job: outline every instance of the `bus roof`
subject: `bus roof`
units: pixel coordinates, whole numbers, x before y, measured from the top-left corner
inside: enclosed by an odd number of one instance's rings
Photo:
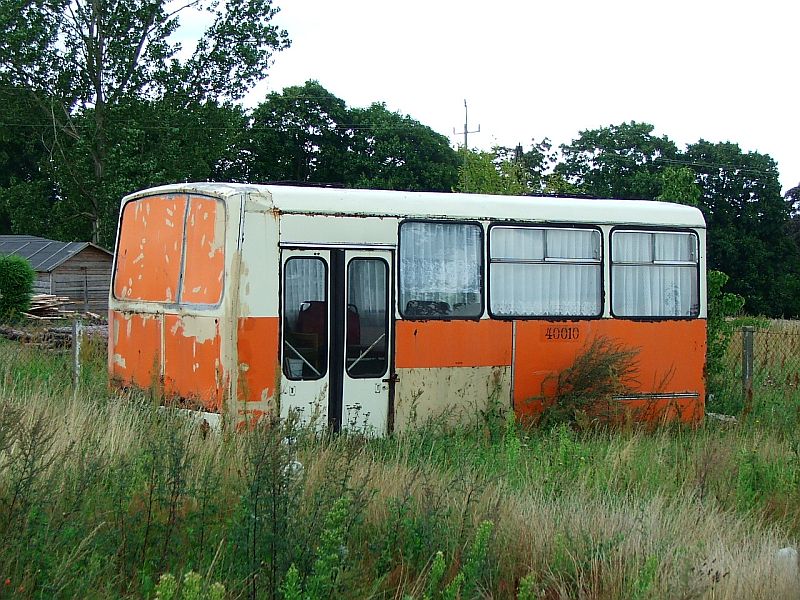
[[[280,213],[367,216],[382,216],[404,218],[450,218],[468,220],[497,220],[563,223],[621,224],[705,228],[704,217],[698,208],[673,203],[643,200],[590,199],[526,196],[502,196],[478,194],[388,191],[276,185],[264,185],[208,182],[175,184],[146,189],[127,196],[122,202],[145,196],[175,193],[197,193],[226,199],[249,192],[252,201],[262,205],[267,210],[275,210]]]

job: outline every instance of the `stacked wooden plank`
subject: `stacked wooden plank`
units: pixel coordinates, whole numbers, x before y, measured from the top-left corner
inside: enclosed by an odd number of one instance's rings
[[[36,320],[56,320],[75,317],[78,313],[74,310],[66,309],[67,306],[74,303],[68,296],[59,296],[51,294],[34,294],[31,299],[31,306],[27,313],[24,313],[26,317]]]

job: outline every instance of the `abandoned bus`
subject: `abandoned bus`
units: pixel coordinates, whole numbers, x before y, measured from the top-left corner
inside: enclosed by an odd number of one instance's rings
[[[383,435],[440,413],[451,419],[473,417],[491,401],[514,411],[520,419],[536,418],[552,399],[559,377],[597,339],[607,339],[635,353],[635,371],[625,392],[602,400],[641,419],[699,421],[704,413],[704,373],[706,338],[705,223],[697,208],[660,202],[402,192],[216,183],[189,183],[148,189],[125,197],[121,205],[110,299],[109,372],[115,385],[157,389],[165,401],[239,424],[270,414],[285,416],[294,410],[305,419],[317,418],[335,428],[358,426]]]

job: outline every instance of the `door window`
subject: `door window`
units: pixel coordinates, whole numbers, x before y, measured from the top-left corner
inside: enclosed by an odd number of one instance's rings
[[[310,380],[321,379],[327,371],[328,353],[328,324],[327,281],[326,264],[322,259],[314,257],[294,257],[287,260],[284,267],[283,346],[283,369],[287,378],[293,380]]]
[[[365,378],[382,376],[386,371],[388,362],[387,358],[388,324],[388,265],[383,259],[357,258],[349,262],[347,270],[347,298],[345,330],[346,360],[345,364],[347,375],[352,378]]]

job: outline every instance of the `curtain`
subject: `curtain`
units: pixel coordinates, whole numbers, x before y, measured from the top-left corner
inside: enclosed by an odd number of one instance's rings
[[[399,280],[400,284],[399,296],[400,308],[405,316],[444,316],[479,317],[481,313],[481,279],[483,246],[482,241],[482,228],[476,224],[434,223],[430,222],[408,222],[401,225],[400,234]]]
[[[612,239],[612,311],[617,316],[656,317],[684,317],[695,316],[699,309],[697,249],[697,239],[693,234],[678,232],[614,232]]]
[[[284,266],[284,303],[283,312],[285,325],[294,331],[296,327],[301,305],[306,302],[325,301],[326,277],[326,267],[324,261],[318,258],[310,258],[298,257],[288,259]]]
[[[597,230],[589,230],[496,227],[491,229],[490,296],[490,310],[499,316],[595,316],[601,314],[601,237]]]

